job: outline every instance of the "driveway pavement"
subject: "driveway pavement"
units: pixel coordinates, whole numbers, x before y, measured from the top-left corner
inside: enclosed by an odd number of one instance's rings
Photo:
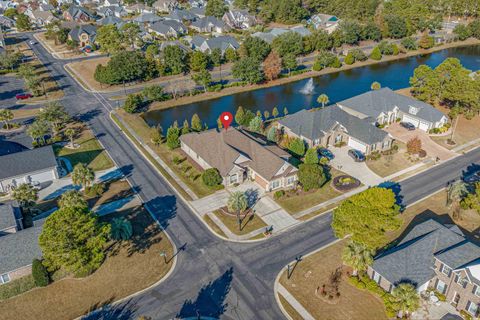
[[[331,162],[331,164],[334,168],[344,172],[360,180],[364,184],[368,186],[373,186],[380,183],[384,180],[371,170],[368,167],[365,162],[355,162],[348,154],[349,147],[338,148],[334,147],[328,148],[331,150],[335,157]]]
[[[434,158],[438,157],[440,160],[444,160],[452,158],[456,154],[449,150],[434,142],[427,133],[423,131],[418,129],[411,131],[404,128],[397,123],[395,123],[384,129],[391,134],[395,139],[400,141],[406,143],[412,138],[417,137],[421,140],[422,144],[422,148],[427,152],[427,156]]]

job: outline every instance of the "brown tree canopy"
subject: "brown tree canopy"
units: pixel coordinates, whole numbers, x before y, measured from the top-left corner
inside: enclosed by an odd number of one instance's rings
[[[264,66],[263,66],[265,77],[270,81],[277,79],[282,69],[282,61],[280,57],[275,51],[271,51],[269,55],[267,57],[264,62]]]

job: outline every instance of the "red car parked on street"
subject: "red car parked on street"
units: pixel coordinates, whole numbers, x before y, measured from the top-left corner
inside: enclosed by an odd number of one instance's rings
[[[29,93],[23,93],[21,94],[16,94],[16,96],[15,96],[17,100],[23,100],[31,98],[33,96]]]

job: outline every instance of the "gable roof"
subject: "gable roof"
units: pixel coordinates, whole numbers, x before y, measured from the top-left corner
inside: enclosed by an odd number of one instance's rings
[[[189,11],[181,9],[174,9],[170,14],[165,17],[165,19],[171,20],[175,20],[181,22],[184,20],[190,21],[194,21],[197,17]]]
[[[192,22],[190,26],[198,28],[201,30],[207,29],[209,26],[213,26],[217,28],[225,28],[225,23],[217,18],[212,16],[206,16],[202,18],[200,18]]]
[[[133,19],[134,22],[143,23],[153,23],[162,20],[162,18],[155,14],[151,13],[143,13],[137,17]]]
[[[455,226],[451,226],[443,225],[431,219],[416,226],[395,246],[376,257],[372,266],[373,269],[390,282],[395,285],[402,282],[410,282],[415,285],[420,286],[427,282],[434,276],[433,264],[435,257],[453,269],[455,269],[479,258],[480,258],[480,247],[477,246],[467,241],[459,229]]]
[[[37,148],[20,152],[8,154],[0,157],[0,179],[4,179],[19,176],[43,170],[56,167],[57,165],[56,159],[53,150],[51,146],[44,146],[46,147]]]
[[[319,139],[323,137],[338,124],[344,127],[349,135],[365,143],[370,144],[381,142],[388,136],[388,133],[374,126],[367,120],[358,118],[340,109],[338,106],[332,105],[324,108],[313,110],[302,110],[296,113],[287,116],[279,121],[279,124],[288,128],[294,133],[312,140]]]
[[[0,236],[2,236],[3,235],[1,231],[12,227],[16,227],[17,226],[17,222],[16,221],[21,218],[21,213],[10,203],[0,203]]]
[[[121,19],[115,16],[107,16],[97,21],[97,24],[102,25],[108,25],[112,24],[114,25],[119,29],[125,24],[124,20]]]
[[[213,129],[198,133],[191,133],[181,136],[180,140],[190,148],[212,167],[217,168],[224,178],[236,165],[235,161],[241,156],[245,156],[247,160],[241,165],[246,165],[264,178],[268,180],[272,179],[285,164],[289,168],[288,172],[297,171],[294,167],[287,162],[289,154],[275,146],[267,146],[262,144],[245,132],[232,127],[227,130],[221,130]]]
[[[337,103],[338,105],[347,107],[371,117],[377,118],[382,112],[385,113],[392,111],[395,106],[405,113],[410,115],[410,106],[414,107],[419,111],[414,115],[413,113],[412,116],[431,122],[435,122],[440,121],[444,114],[440,111],[429,104],[394,92],[390,88],[386,87],[378,90],[373,90]]]
[[[0,274],[6,273],[31,264],[34,258],[41,258],[42,253],[38,243],[38,239],[41,233],[43,227],[44,219],[34,221],[34,226],[17,232],[0,237],[0,258]]]
[[[90,18],[92,18],[94,17],[93,13],[82,7],[73,5],[69,7],[67,11],[73,19],[77,19],[81,14],[84,14]]]
[[[70,30],[69,34],[72,39],[76,41],[80,41],[80,36],[81,34],[86,33],[90,38],[94,38],[96,35],[97,27],[93,25],[90,25],[86,24],[88,25],[80,25]]]

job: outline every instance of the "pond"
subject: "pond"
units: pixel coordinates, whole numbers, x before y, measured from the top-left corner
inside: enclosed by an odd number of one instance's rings
[[[434,67],[438,65],[448,57],[457,57],[467,69],[480,70],[480,45],[447,49],[422,56],[409,57],[404,59],[367,66],[320,76],[313,78],[313,94],[302,93],[302,89],[308,86],[309,79],[301,80],[278,86],[245,92],[189,104],[167,109],[148,112],[143,116],[150,126],[160,124],[164,129],[169,127],[176,119],[180,126],[186,118],[190,121],[193,114],[197,113],[202,121],[211,128],[217,126],[217,119],[222,112],[228,111],[234,114],[239,105],[254,112],[268,110],[271,114],[272,108],[277,107],[281,115],[285,106],[290,114],[306,108],[318,106],[317,97],[323,93],[327,94],[331,104],[343,100],[370,90],[371,83],[376,81],[381,83],[382,87],[389,87],[394,90],[409,87],[409,79],[417,66],[424,64]]]

